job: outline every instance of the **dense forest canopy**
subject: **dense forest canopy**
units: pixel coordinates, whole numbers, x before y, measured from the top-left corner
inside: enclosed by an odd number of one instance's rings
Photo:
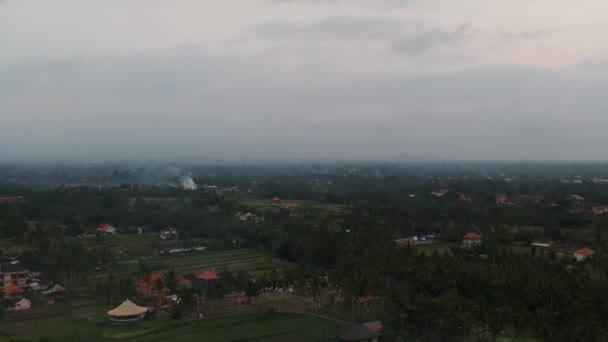
[[[608,184],[603,179],[608,173],[608,164],[452,163],[401,164],[393,163],[311,163],[232,165],[174,165],[136,166],[111,163],[94,165],[54,164],[41,165],[5,164],[0,170],[0,234],[3,239],[27,246],[19,255],[24,263],[56,269],[58,279],[71,286],[84,286],[92,268],[114,264],[115,255],[102,245],[86,249],[79,237],[96,232],[98,225],[111,222],[121,234],[135,234],[140,230],[156,233],[167,227],[176,227],[180,233],[179,243],[187,248],[193,238],[214,241],[219,249],[240,241],[240,245],[265,251],[302,267],[294,281],[307,288],[337,289],[348,298],[371,296],[383,299],[367,316],[381,320],[394,330],[418,334],[431,331],[447,336],[534,337],[552,340],[606,339],[608,304],[605,294],[608,289],[606,214],[592,212],[592,208],[608,203]],[[425,252],[408,245],[399,248],[394,240],[432,234],[450,247]],[[473,231],[483,236],[483,244],[469,249],[459,246],[464,234]],[[272,197],[301,203],[297,211],[272,210]],[[576,262],[571,252],[582,247],[592,247],[596,253],[593,259]],[[552,240],[555,246],[542,250],[529,245],[537,239]],[[254,221],[237,219],[241,213],[253,213],[262,219]],[[121,289],[130,294],[129,282],[111,280]],[[184,190],[182,179],[191,178],[197,187]],[[502,194],[512,202],[498,203],[497,194]],[[430,195],[439,189],[448,189],[443,196]],[[562,259],[557,252],[569,253]]]

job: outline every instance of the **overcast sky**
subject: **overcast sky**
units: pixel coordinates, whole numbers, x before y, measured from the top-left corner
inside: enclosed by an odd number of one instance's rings
[[[457,0],[100,0],[0,0],[0,159],[28,158],[63,159],[186,157],[267,158],[348,158],[383,159],[405,154],[464,159],[608,159],[608,0]]]

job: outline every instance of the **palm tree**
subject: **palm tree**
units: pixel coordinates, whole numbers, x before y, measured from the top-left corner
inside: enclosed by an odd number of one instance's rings
[[[164,286],[170,290],[172,294],[176,292],[178,288],[179,284],[176,274],[174,269],[171,269],[165,273],[163,277],[163,280]]]
[[[162,302],[162,290],[164,289],[164,285],[162,279],[160,278],[158,278],[155,284],[155,289],[156,289],[158,293],[159,305],[160,306]]]

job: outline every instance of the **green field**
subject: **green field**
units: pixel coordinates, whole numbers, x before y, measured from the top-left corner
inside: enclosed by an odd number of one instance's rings
[[[38,341],[42,336],[54,341],[105,341],[118,340],[141,341],[191,341],[195,340],[216,341],[312,341],[338,334],[348,326],[346,324],[305,315],[281,313],[269,314],[245,314],[236,316],[213,318],[190,323],[185,321],[168,318],[147,318],[141,321],[117,324],[109,321],[104,314],[111,306],[88,299],[75,299],[68,303],[34,309],[25,315],[17,314],[9,314],[6,321],[0,322],[0,341]]]
[[[304,200],[285,200],[289,202],[293,202],[297,203],[301,205],[301,209],[308,210],[314,210],[323,211],[336,214],[345,213],[347,208],[346,206],[338,204],[325,203],[321,203],[316,201]],[[238,204],[245,206],[254,210],[270,208],[272,203],[269,199],[238,199]]]
[[[237,249],[233,250],[216,251],[208,250],[172,256],[158,256],[142,259],[149,267],[152,272],[165,272],[173,268],[179,274],[195,273],[200,273],[210,268],[224,268],[233,273],[241,272],[249,272],[254,275],[260,275],[270,273],[273,269],[280,270],[292,266],[292,264],[276,259],[268,254],[248,249]],[[113,264],[111,271],[103,272],[93,274],[88,278],[92,280],[105,277],[111,273],[116,277],[132,275],[136,274],[139,261],[139,258],[129,258]]]
[[[413,249],[417,251],[418,253],[423,252],[427,255],[430,255],[436,251],[441,255],[442,254],[447,251],[447,252],[451,253],[450,249],[458,244],[453,243],[438,241],[438,242],[425,243],[413,245]]]

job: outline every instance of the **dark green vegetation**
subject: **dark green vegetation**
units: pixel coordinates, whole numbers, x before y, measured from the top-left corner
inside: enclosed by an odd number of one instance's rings
[[[215,266],[226,270],[223,291],[210,297],[219,300],[234,288],[254,298],[266,287],[277,285],[294,287],[296,296],[313,303],[314,312],[344,320],[363,322],[380,319],[386,325],[388,338],[463,338],[493,340],[500,338],[553,340],[608,340],[608,253],[607,216],[591,214],[590,207],[608,204],[608,184],[595,179],[608,175],[605,165],[497,165],[480,167],[445,165],[365,165],[255,166],[250,169],[230,166],[192,168],[195,182],[218,187],[188,191],[169,186],[144,185],[139,177],[147,172],[112,166],[86,171],[66,167],[39,182],[44,185],[54,178],[55,187],[26,185],[18,181],[18,175],[2,170],[13,178],[0,186],[0,195],[23,195],[27,202],[0,204],[0,245],[5,255],[18,255],[24,263],[55,269],[57,281],[79,293],[96,295],[111,301],[134,294],[134,280],[150,272],[196,273]],[[104,338],[162,339],[164,332],[187,340],[197,336],[219,340],[300,338],[308,340],[333,329],[332,321],[283,314],[211,318],[187,326],[184,319],[152,319],[121,329],[102,329],[106,321],[90,324],[66,316],[50,317],[86,334]],[[394,239],[427,233],[439,236],[439,242],[396,248]],[[509,196],[542,194],[542,201],[497,205],[494,196],[499,192]],[[108,221],[119,229],[119,236],[79,237]],[[483,245],[468,250],[459,247],[463,235],[471,230],[483,235]],[[159,255],[164,249],[206,246],[208,250],[171,256]],[[181,232],[178,241],[160,241],[158,231],[171,225]],[[294,210],[274,210],[271,200],[275,196],[302,205]],[[575,262],[571,252],[583,247],[592,248],[597,253],[590,260]],[[534,249],[529,245],[535,238],[553,239],[553,248]],[[261,220],[239,221],[235,213],[253,213]],[[438,199],[429,192],[447,187],[451,192]],[[356,299],[369,295],[378,299],[368,304],[358,304]],[[467,194],[473,201],[462,201],[457,193]],[[581,195],[585,200],[572,201],[569,195]],[[158,325],[158,334],[148,334],[149,328]],[[57,186],[56,178],[63,179],[68,186]],[[567,253],[565,258],[556,258],[557,251]],[[249,328],[235,331],[234,324]],[[137,227],[143,227],[144,234],[136,234]],[[44,177],[34,174],[29,180]],[[238,187],[238,191],[221,189]]]
[[[139,341],[191,341],[195,340],[212,341],[312,341],[335,336],[347,326],[346,324],[299,314],[250,314],[213,318],[189,324],[185,321],[168,318],[149,319],[137,322],[118,324],[110,323],[104,314],[111,306],[95,301],[78,298],[60,305],[38,309],[16,320],[0,323],[0,340],[21,341],[25,342],[38,341],[104,341],[118,340]]]

